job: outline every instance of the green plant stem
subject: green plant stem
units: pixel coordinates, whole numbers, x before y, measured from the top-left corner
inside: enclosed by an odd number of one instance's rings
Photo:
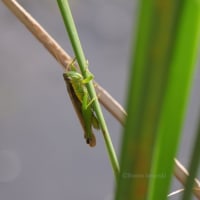
[[[79,38],[73,18],[71,12],[68,2],[68,0],[57,0],[58,5],[63,18],[64,23],[70,39],[75,55],[81,71],[84,78],[88,77],[90,73],[87,69],[88,65]],[[100,124],[101,128],[104,138],[105,143],[109,157],[116,179],[119,173],[119,166],[116,154],[109,134],[100,106],[98,100],[92,81],[90,81],[86,86],[88,90],[91,99],[95,99],[94,104],[94,109],[95,111]]]

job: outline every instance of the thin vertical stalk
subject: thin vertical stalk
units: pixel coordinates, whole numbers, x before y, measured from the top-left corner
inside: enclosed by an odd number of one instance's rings
[[[90,73],[87,68],[88,68],[87,60],[86,59],[79,38],[73,18],[71,12],[69,5],[67,0],[57,0],[58,5],[60,9],[65,25],[67,31],[78,63],[81,71],[84,78],[87,78],[90,74]],[[104,138],[105,143],[110,160],[116,179],[117,178],[119,171],[119,166],[117,158],[107,127],[98,100],[92,81],[90,81],[86,86],[88,90],[91,99],[95,99],[93,105],[94,105],[94,109],[95,111],[100,124],[101,128]]]

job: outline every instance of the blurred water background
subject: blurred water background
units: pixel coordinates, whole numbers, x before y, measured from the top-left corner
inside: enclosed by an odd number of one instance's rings
[[[101,135],[97,132],[97,147],[92,149],[85,144],[82,131],[68,97],[62,76],[63,70],[55,60],[0,1],[0,200],[7,200],[53,200],[57,199],[86,200],[92,199],[99,200],[110,200],[112,196],[114,185],[113,175]],[[136,1],[126,0],[112,0],[108,1],[102,0],[74,0],[70,2],[83,47],[90,64],[90,69],[95,75],[95,79],[115,97],[124,107],[125,99],[130,48],[131,42],[131,32],[134,28],[135,23],[133,19],[137,16],[137,8]],[[20,0],[19,3],[28,10],[31,14],[61,45],[73,58],[73,53],[58,9],[56,1],[42,0]],[[182,147],[178,157],[183,164],[187,165],[191,146],[192,134],[195,129],[196,119],[200,97],[198,84],[200,80],[197,72],[195,78],[195,86],[192,92],[192,96],[183,134]],[[114,145],[118,153],[120,149],[121,127],[105,110],[105,115]],[[178,189],[182,186],[175,180],[172,189]],[[179,199],[177,196],[170,199]]]

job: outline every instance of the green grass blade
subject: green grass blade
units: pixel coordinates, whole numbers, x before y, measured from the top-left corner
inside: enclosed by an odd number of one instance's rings
[[[191,84],[191,80],[194,69],[196,62],[197,49],[199,42],[200,14],[200,2],[195,0],[190,0],[186,1],[182,1],[180,9],[181,9],[181,14],[179,20],[175,43],[172,60],[170,68],[168,85],[165,96],[163,107],[161,113],[158,131],[157,130],[158,137],[157,142],[155,146],[155,155],[153,159],[153,165],[151,173],[155,175],[166,174],[164,179],[155,178],[150,180],[150,187],[148,199],[152,200],[159,199],[166,199],[171,179],[173,173],[174,157],[175,157],[184,118],[186,103],[187,105],[188,96]]]
[[[154,143],[156,139],[156,131],[165,90],[167,84],[171,50],[173,46],[174,37],[173,33],[176,29],[176,23],[174,20],[178,4],[173,1],[160,3],[153,0],[141,1],[140,13],[138,25],[138,31],[137,35],[134,59],[131,63],[132,68],[129,86],[128,112],[128,116],[124,134],[121,156],[121,172],[116,193],[116,200],[124,199],[124,194],[126,194],[126,199],[145,199],[148,191],[148,184],[150,177],[151,162]]]
[[[193,19],[194,16],[189,19],[194,21],[189,25],[186,14],[184,1],[177,1],[171,0],[167,1],[147,0],[143,0],[140,5],[140,11],[136,41],[135,53],[132,57],[130,78],[127,109],[128,115],[123,137],[120,164],[121,170],[116,189],[115,199],[117,200],[148,199],[154,200],[167,198],[167,194],[173,170],[174,158],[178,144],[179,138],[184,117],[184,113],[191,81],[191,76],[193,71],[198,41],[198,17]],[[188,34],[192,37],[187,38]]]

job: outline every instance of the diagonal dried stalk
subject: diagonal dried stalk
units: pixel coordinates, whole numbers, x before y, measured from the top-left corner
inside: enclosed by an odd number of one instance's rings
[[[14,0],[2,0],[5,4],[12,12],[27,28],[43,45],[50,53],[61,65],[65,70],[68,65],[72,62],[72,59],[64,50],[44,28],[16,1]],[[97,94],[101,94],[99,96],[99,100],[109,112],[111,112],[114,117],[121,123],[123,124],[124,120],[126,116],[126,113],[122,106],[105,91],[98,83],[95,83]]]
[[[67,65],[71,63],[72,59],[64,50],[47,32],[25,9],[18,3],[14,0],[2,0],[4,3],[12,12],[28,29],[44,46],[56,60],[60,63],[62,67],[66,70]],[[95,88],[98,95],[99,93],[99,100],[100,102],[113,116],[117,120],[123,125],[124,125],[125,119],[127,115],[126,111],[123,108],[108,92],[97,83],[95,81]],[[189,174],[183,165],[176,159],[175,160],[174,176],[184,185],[187,178]],[[196,178],[195,181],[195,188],[194,193],[199,200],[200,198],[200,183]]]
[[[184,185],[186,184],[187,178],[189,175],[189,173],[180,162],[177,159],[173,159],[175,160],[175,164],[174,173],[175,177]],[[194,187],[193,192],[198,199],[200,199],[200,181],[197,179],[195,179],[194,182]]]

